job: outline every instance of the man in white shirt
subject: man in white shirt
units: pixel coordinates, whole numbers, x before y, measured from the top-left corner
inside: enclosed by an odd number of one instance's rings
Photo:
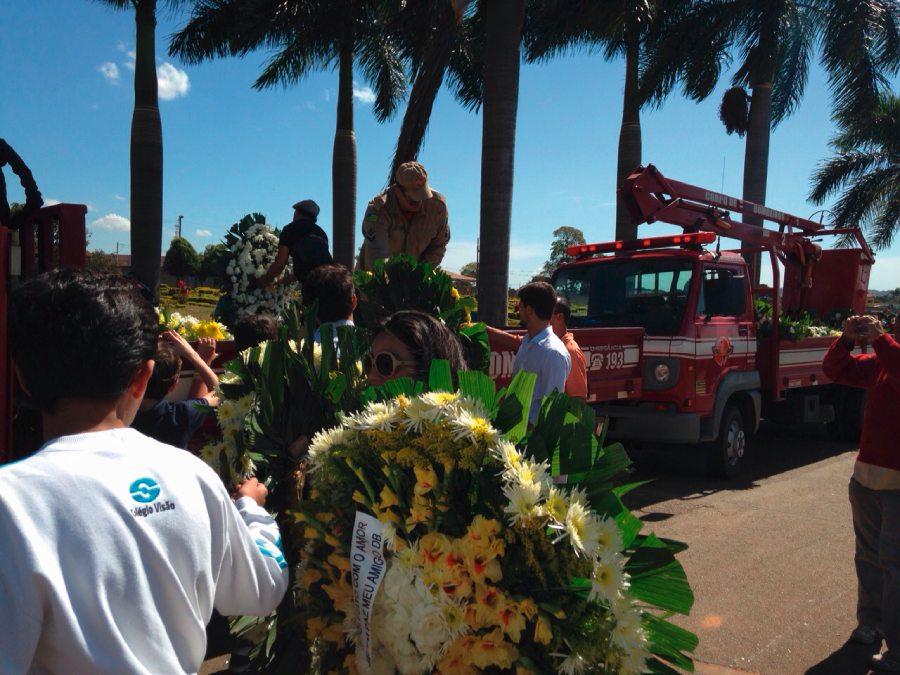
[[[523,371],[535,373],[537,377],[529,417],[530,422],[534,423],[540,410],[542,398],[554,391],[563,392],[571,366],[571,360],[566,346],[554,332],[551,326],[551,317],[557,302],[557,295],[553,286],[546,282],[532,282],[522,287],[518,292],[517,312],[527,334],[522,340],[514,361],[513,372]]]
[[[276,522],[263,508],[267,489],[253,478],[237,487],[235,504],[217,475],[191,453],[154,441],[130,427],[153,370],[158,327],[153,309],[123,278],[63,270],[36,277],[15,290],[9,303],[9,338],[20,383],[41,411],[45,444],[34,456],[0,468],[0,607],[5,618],[0,635],[0,673],[197,673],[206,648],[205,626],[215,608],[225,615],[267,614],[280,604],[289,578]]]

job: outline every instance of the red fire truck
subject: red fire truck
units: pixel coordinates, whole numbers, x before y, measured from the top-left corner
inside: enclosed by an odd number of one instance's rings
[[[572,330],[586,357],[590,405],[608,421],[609,438],[642,443],[691,445],[703,449],[711,472],[731,478],[737,474],[761,419],[828,423],[836,434],[849,438],[859,434],[864,392],[831,384],[820,367],[832,337],[812,337],[796,341],[779,334],[779,317],[807,313],[820,317],[863,312],[873,255],[858,229],[828,231],[821,224],[666,178],[652,165],[634,172],[619,188],[635,221],[641,223],[665,222],[682,227],[682,234],[571,247],[568,252],[574,260],[558,268],[551,281],[572,306]],[[491,357],[491,375],[502,380],[511,375],[514,353],[494,340]],[[759,335],[754,315],[754,300],[765,297],[772,303],[772,319],[767,334]],[[758,285],[751,261],[759,254],[769,254],[773,287]],[[824,250],[813,241],[825,235],[846,235],[855,239],[859,247]],[[777,231],[748,225],[731,214],[752,215],[777,224]],[[723,237],[741,241],[741,251],[720,250]]]

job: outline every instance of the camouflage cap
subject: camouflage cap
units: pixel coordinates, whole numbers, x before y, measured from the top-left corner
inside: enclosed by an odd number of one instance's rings
[[[395,180],[404,190],[409,197],[418,201],[424,201],[431,198],[433,194],[428,184],[427,178],[428,174],[424,167],[419,162],[407,162],[400,165],[397,170],[395,176]]]
[[[320,208],[315,201],[308,199],[297,202],[293,205],[293,209],[313,220],[315,220],[319,214]]]

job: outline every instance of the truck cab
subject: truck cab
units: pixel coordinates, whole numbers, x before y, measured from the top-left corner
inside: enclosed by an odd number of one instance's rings
[[[683,249],[684,235],[640,239],[629,252],[615,247],[623,242],[575,247],[576,260],[560,267],[551,279],[558,292],[569,300],[572,308],[571,326],[578,341],[583,329],[625,330],[637,327],[643,329],[640,351],[640,386],[642,393],[638,400],[593,402],[598,414],[607,418],[609,436],[627,441],[696,444],[718,438],[726,403],[738,412],[731,416],[731,451],[742,455],[749,437],[758,427],[761,409],[760,378],[756,366],[756,337],[748,265],[738,253],[713,254],[698,248],[716,237],[700,232]]]

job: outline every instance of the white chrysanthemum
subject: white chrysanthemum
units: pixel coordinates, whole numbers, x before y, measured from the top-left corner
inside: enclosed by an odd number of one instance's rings
[[[433,600],[429,603],[427,600],[418,605],[412,612],[412,628],[410,635],[417,648],[427,660],[436,661],[443,645],[447,643],[450,636],[441,605]]]
[[[612,518],[603,517],[598,520],[597,542],[601,556],[608,552],[617,553],[623,549],[623,543],[621,531],[617,523]]]
[[[591,588],[588,598],[589,602],[598,599],[611,603],[615,602],[620,597],[620,593],[627,588],[627,578],[623,569],[623,558],[619,553],[604,555],[595,560],[591,576]]]
[[[518,466],[511,469],[508,479],[517,481],[522,484],[536,484],[540,486],[543,491],[549,490],[550,484],[550,479],[549,475],[550,467],[547,462],[542,462],[538,463],[531,459],[523,459]]]
[[[447,392],[429,392],[424,394],[420,397],[423,402],[434,409],[434,418],[445,416],[455,417],[457,412],[456,405],[460,398],[459,393]]]
[[[489,444],[495,443],[499,438],[499,432],[493,428],[489,419],[472,415],[468,410],[460,409],[450,423],[453,434],[455,440],[460,441],[466,440],[472,442],[481,440]]]
[[[636,650],[646,649],[647,636],[642,624],[640,612],[627,597],[621,596],[612,603],[612,610],[615,620],[615,626],[611,634],[611,643],[626,653]]]
[[[507,441],[502,441],[492,450],[492,454],[504,465],[504,474],[511,470],[517,469],[521,464],[524,457],[515,446]]]
[[[220,457],[222,449],[222,443],[206,444],[200,451],[200,458],[208,465],[215,470],[218,471],[220,467]]]
[[[217,418],[221,424],[228,424],[236,414],[236,407],[235,402],[229,399],[222,400],[216,410]]]
[[[243,420],[253,409],[255,402],[255,398],[254,394],[248,394],[235,401],[234,409],[235,408],[234,416]]]
[[[404,407],[403,412],[402,425],[407,429],[420,434],[425,424],[433,421],[438,413],[438,410],[432,405],[421,398],[423,397],[418,397],[413,399]]]
[[[353,416],[353,427],[361,431],[373,430],[392,431],[399,422],[398,408],[393,402],[388,403],[375,403],[371,404],[363,411],[357,415]]]
[[[538,506],[542,487],[538,484],[507,483],[502,490],[509,503],[504,508],[504,512],[508,515],[511,525],[523,524],[532,518],[543,514]]]
[[[564,524],[565,532],[577,554],[596,555],[599,547],[598,541],[599,519],[595,514],[579,502],[571,502],[569,507]]]
[[[346,444],[352,441],[354,433],[343,426],[339,426],[334,428],[323,430],[314,435],[310,443],[308,450],[308,455],[314,466],[319,465],[326,455],[332,448]]]
[[[569,508],[569,502],[564,493],[560,489],[551,486],[548,491],[544,504],[545,513],[556,521],[560,523],[564,522],[567,513]]]
[[[466,396],[461,396],[456,404],[458,410],[468,412],[472,417],[479,418],[489,418],[490,416],[489,412],[480,401]]]
[[[585,489],[578,487],[570,489],[568,497],[569,501],[574,504],[580,504],[583,508],[588,508],[589,502],[586,491]]]

